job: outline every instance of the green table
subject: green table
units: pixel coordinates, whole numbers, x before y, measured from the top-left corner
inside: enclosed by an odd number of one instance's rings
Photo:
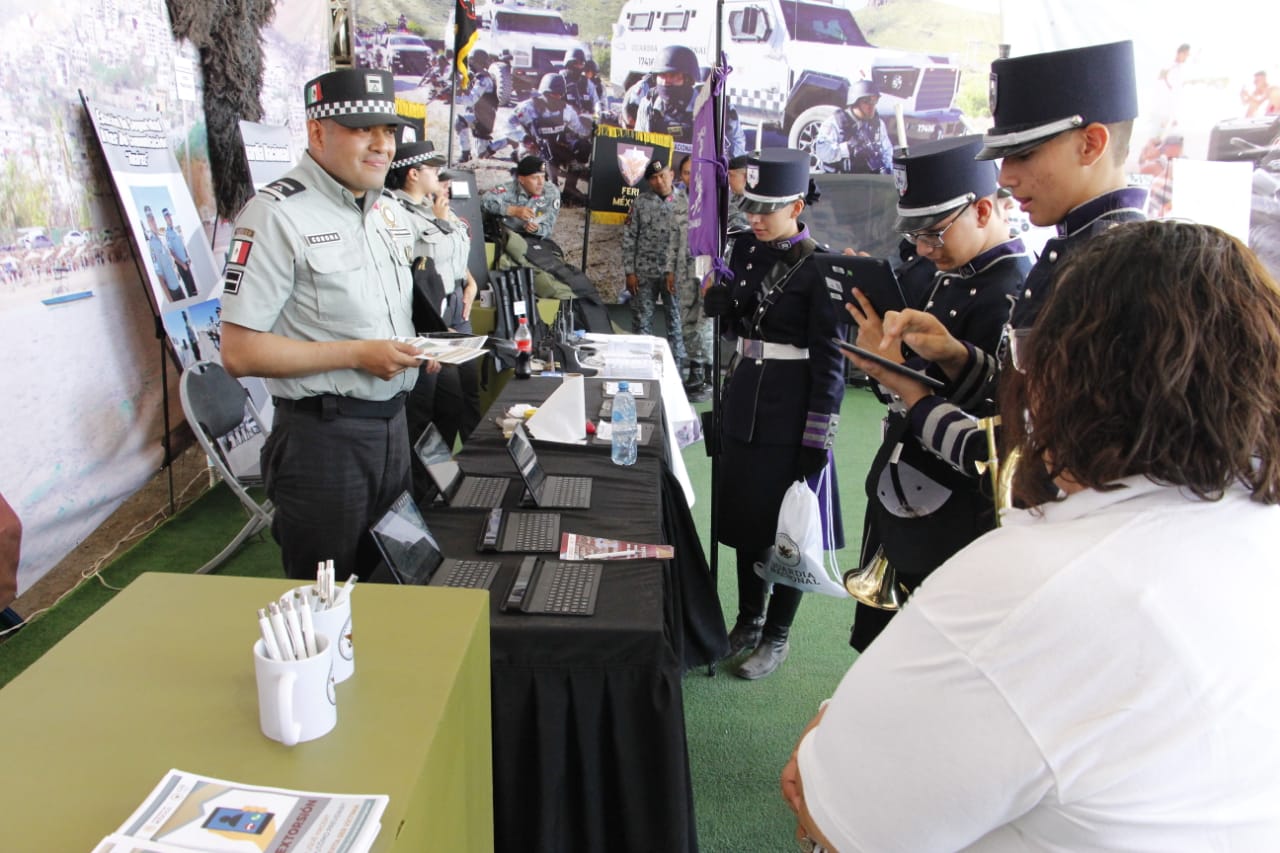
[[[0,692],[0,732],[4,732],[5,771],[0,777],[0,798],[7,816],[0,843],[7,850],[87,851],[128,817],[168,769],[174,768],[245,783],[336,793],[387,794],[391,798],[373,851],[489,851],[493,848],[488,592],[357,585],[352,596],[356,673],[338,687],[338,725],[318,740],[287,748],[260,734],[251,646],[258,635],[256,610],[295,584],[287,580],[148,573],[139,578]]]

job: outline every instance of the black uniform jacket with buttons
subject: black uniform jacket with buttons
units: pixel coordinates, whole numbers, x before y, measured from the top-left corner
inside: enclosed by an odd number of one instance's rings
[[[1058,266],[1076,249],[1096,234],[1118,224],[1145,219],[1146,190],[1139,188],[1124,188],[1098,196],[1071,210],[1057,227],[1057,235],[1046,243],[1036,263],[1028,275],[1023,291],[1014,310],[1011,322],[1015,328],[1027,328],[1032,326],[1051,289],[1051,280]]]
[[[969,542],[994,526],[993,506],[977,479],[965,476],[939,458],[938,449],[925,447],[904,411],[891,409],[881,446],[869,470],[866,482],[870,534],[898,571],[917,579],[927,574]],[[938,274],[923,310],[939,318],[951,334],[987,352],[995,351],[1012,307],[1032,264],[1022,241],[1015,239],[988,250],[957,270]],[[978,415],[990,414],[995,402],[989,401],[986,410],[972,413]]]

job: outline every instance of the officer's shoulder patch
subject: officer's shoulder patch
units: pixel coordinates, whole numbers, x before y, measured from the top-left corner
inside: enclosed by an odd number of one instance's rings
[[[243,270],[229,267],[224,274],[224,282],[223,293],[234,295],[238,293],[243,274]]]
[[[281,178],[266,185],[259,191],[278,200],[283,200],[306,190],[305,186],[294,178]]]

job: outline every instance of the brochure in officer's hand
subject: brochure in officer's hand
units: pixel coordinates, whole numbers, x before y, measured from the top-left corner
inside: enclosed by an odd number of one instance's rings
[[[396,336],[394,340],[412,345],[419,350],[418,358],[435,360],[449,364],[460,364],[484,355],[487,336],[433,337],[420,335],[416,337]]]
[[[888,359],[874,352],[837,338],[832,338],[833,342],[842,349],[874,363],[892,372],[919,382],[935,390],[945,387],[944,383],[929,375]]]
[[[858,305],[852,291],[855,287],[868,298],[878,315],[882,317],[889,311],[902,311],[906,306],[906,300],[896,275],[888,261],[880,258],[823,252],[814,255],[832,292],[839,291],[846,303]]]

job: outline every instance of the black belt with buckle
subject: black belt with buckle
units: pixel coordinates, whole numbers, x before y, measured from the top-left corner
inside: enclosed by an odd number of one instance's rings
[[[312,396],[300,399],[273,397],[274,406],[283,410],[318,415],[327,420],[341,416],[358,418],[391,419],[404,410],[406,393],[402,392],[387,400],[373,401],[345,396],[328,394]]]

